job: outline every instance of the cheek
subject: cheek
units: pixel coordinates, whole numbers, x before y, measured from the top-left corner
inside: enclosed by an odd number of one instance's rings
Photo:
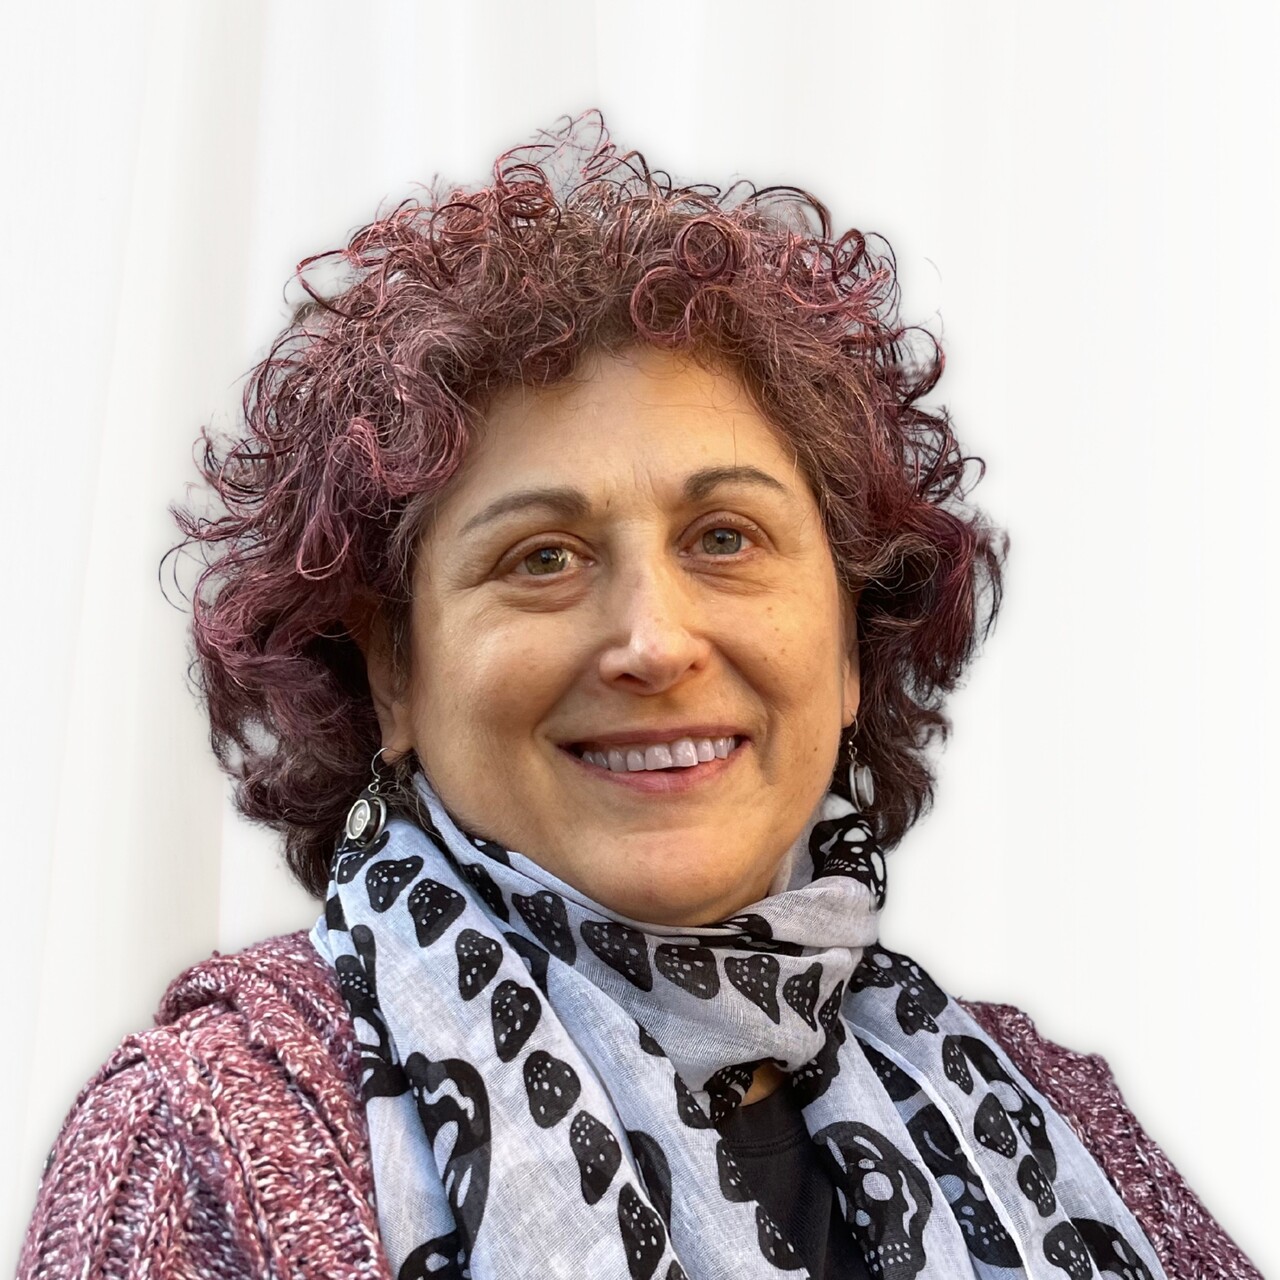
[[[567,656],[563,646],[547,644],[536,628],[501,626],[488,619],[462,619],[424,633],[416,655],[416,703],[420,725],[452,723],[456,730],[461,723],[471,731],[458,745],[460,750],[477,744],[493,734],[530,727],[564,688]]]
[[[816,589],[814,594],[770,605],[754,631],[760,642],[754,645],[757,668],[782,701],[793,706],[824,710],[831,701],[842,698],[845,664],[841,641],[838,609]]]

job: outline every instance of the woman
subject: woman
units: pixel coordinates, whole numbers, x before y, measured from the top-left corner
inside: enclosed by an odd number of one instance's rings
[[[52,1154],[22,1260],[22,1274],[716,1277],[723,1276],[1256,1276],[1124,1107],[1104,1064],[1045,1043],[1016,1009],[956,1002],[913,961],[878,945],[883,859],[932,799],[927,747],[948,726],[941,707],[999,610],[1003,540],[966,501],[966,464],[944,415],[922,406],[943,365],[934,342],[899,325],[892,263],[855,231],[833,239],[824,207],[801,192],[678,188],[600,136],[584,149],[574,126],[545,145],[499,158],[491,187],[406,204],[362,230],[337,257],[345,278],[313,296],[249,381],[243,436],[222,453],[207,437],[203,472],[226,508],[216,521],[175,513],[209,563],[194,597],[194,636],[215,746],[245,815],[282,831],[292,871],[326,905],[314,930],[199,965],[171,986],[154,1030],[128,1040],[79,1098]]]

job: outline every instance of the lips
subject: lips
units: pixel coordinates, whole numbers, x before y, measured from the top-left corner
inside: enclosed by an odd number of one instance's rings
[[[691,764],[687,749],[675,750],[682,740],[644,744],[644,756],[639,756],[639,746],[611,746],[603,755],[590,749],[590,740],[560,746],[570,767],[587,785],[604,788],[606,793],[632,797],[627,803],[656,803],[686,796],[714,795],[726,776],[740,776],[744,759],[750,756],[753,744],[751,738],[734,736],[723,740],[732,745],[722,757],[712,749],[710,760],[697,759],[697,739],[686,739],[693,747]]]
[[[694,737],[684,736],[667,741],[646,743],[635,741],[611,745],[594,740],[574,745],[570,750],[587,762],[617,773],[693,768],[717,759],[726,759],[741,740],[736,735],[709,737]]]
[[[660,744],[668,746],[685,738],[697,742],[702,736],[713,741],[720,737],[730,737],[740,742],[748,737],[739,724],[708,722],[699,724],[673,724],[656,728],[636,728],[598,733],[563,741],[559,745],[576,755],[581,755],[583,750],[606,751],[612,748],[637,748],[641,750]]]
[[[720,724],[701,724],[649,730],[625,730],[597,735],[562,744],[563,748],[582,760],[615,773],[634,773],[688,769],[725,759],[748,738],[735,726]]]

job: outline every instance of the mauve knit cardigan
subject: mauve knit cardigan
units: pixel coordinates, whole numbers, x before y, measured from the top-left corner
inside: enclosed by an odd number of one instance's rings
[[[331,969],[301,932],[266,941],[235,955],[216,955],[180,976],[165,993],[154,1028],[127,1038],[77,1098],[49,1157],[18,1268],[19,1280],[47,1277],[221,1280],[278,1277],[282,1280],[392,1280],[379,1240],[353,1026]],[[1262,1279],[1127,1109],[1103,1059],[1075,1053],[1040,1038],[1027,1016],[1009,1005],[964,1004],[1078,1133],[1148,1234],[1171,1280]]]

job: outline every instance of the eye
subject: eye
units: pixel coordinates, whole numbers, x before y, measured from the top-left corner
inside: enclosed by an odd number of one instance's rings
[[[550,577],[565,576],[584,566],[584,558],[581,552],[563,543],[546,543],[521,554],[517,551],[506,572],[517,577]],[[728,523],[712,524],[696,535],[694,545],[698,554],[720,559],[738,558],[756,548],[762,537],[754,525],[744,522],[744,528]],[[585,563],[590,564],[592,559],[586,556]]]
[[[726,520],[722,515],[721,522],[708,525],[696,538],[696,545],[701,554],[716,558],[739,558],[759,548],[766,540],[759,528],[750,522],[737,517]]]
[[[719,526],[705,531],[701,536],[701,546],[703,551],[712,555],[730,555],[742,550],[743,535],[741,530],[726,526]]]
[[[570,566],[572,554],[568,548],[556,545],[550,545],[535,549],[524,557],[517,566],[517,572],[523,572],[532,576],[546,576],[561,573]]]

